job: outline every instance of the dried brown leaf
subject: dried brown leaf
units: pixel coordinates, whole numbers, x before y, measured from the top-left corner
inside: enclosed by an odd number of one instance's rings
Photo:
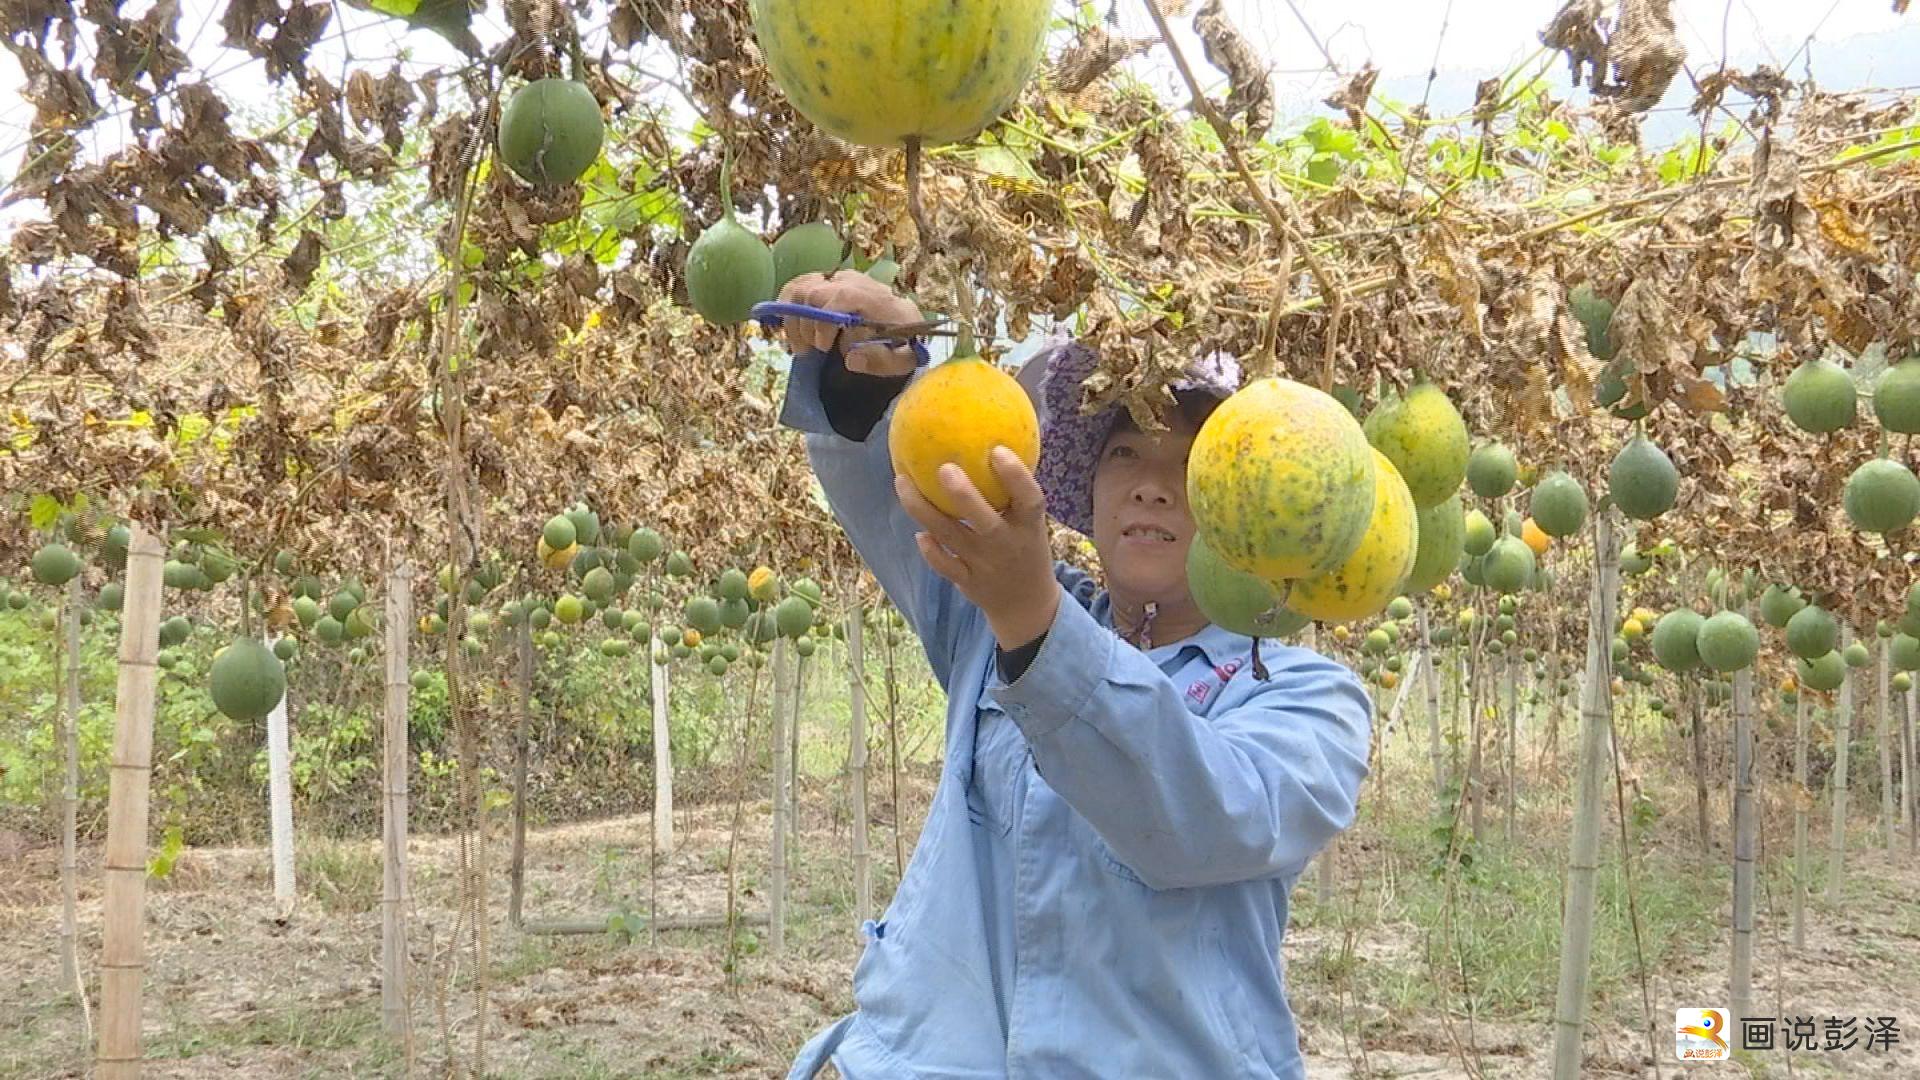
[[[1624,94],[1622,103],[1630,112],[1643,112],[1658,104],[1684,62],[1686,53],[1678,35],[1671,9],[1672,0],[1622,0],[1615,31],[1609,40],[1609,57]]]
[[[1206,0],[1193,19],[1194,30],[1201,37],[1207,61],[1228,76],[1231,87],[1221,112],[1229,119],[1244,114],[1248,137],[1257,139],[1265,135],[1274,118],[1274,101],[1268,70],[1258,54],[1227,17],[1221,0]]]
[[[1687,409],[1693,412],[1724,412],[1728,406],[1725,395],[1713,382],[1696,378],[1684,384],[1681,400]]]
[[[1134,38],[1111,36],[1098,22],[1088,26],[1077,41],[1062,53],[1052,66],[1052,78],[1056,91],[1067,94],[1077,94],[1102,77],[1114,67],[1125,60],[1148,51],[1160,39],[1151,36]]]
[[[1848,254],[1876,260],[1882,258],[1882,252],[1865,227],[1853,217],[1843,203],[1829,201],[1815,204],[1814,209],[1817,215],[1820,233],[1833,246]]]

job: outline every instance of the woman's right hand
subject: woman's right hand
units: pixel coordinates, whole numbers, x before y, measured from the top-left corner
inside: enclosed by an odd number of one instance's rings
[[[890,288],[865,274],[850,269],[836,272],[831,280],[821,273],[803,274],[790,281],[781,291],[780,300],[856,315],[878,323],[911,323],[920,321],[923,315],[913,302],[894,294]],[[883,377],[896,377],[913,373],[917,363],[910,347],[856,346],[877,336],[872,328],[863,326],[840,327],[823,321],[790,316],[781,320],[789,350],[797,355],[810,350],[831,351],[838,337],[847,370]]]

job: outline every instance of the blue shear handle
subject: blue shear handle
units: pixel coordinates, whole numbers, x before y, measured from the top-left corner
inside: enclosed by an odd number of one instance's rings
[[[769,326],[778,326],[783,318],[790,317],[810,319],[845,326],[861,325],[864,320],[859,316],[851,313],[834,311],[797,303],[777,301],[768,301],[755,304],[750,310],[750,316]]]

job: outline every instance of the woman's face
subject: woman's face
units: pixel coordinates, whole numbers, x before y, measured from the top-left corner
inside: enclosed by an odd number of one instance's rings
[[[1092,503],[1094,523],[1093,541],[1107,575],[1109,587],[1143,601],[1167,602],[1186,594],[1186,557],[1195,528],[1186,499],[1186,464],[1196,431],[1177,410],[1168,410],[1169,430],[1150,434],[1132,430],[1131,425],[1117,425],[1102,451],[1094,476]]]

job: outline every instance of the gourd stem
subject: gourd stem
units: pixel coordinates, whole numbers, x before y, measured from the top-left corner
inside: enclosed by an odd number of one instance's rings
[[[571,64],[571,78],[584,84],[586,80],[586,63],[582,50],[578,24],[569,17],[567,21],[567,47]]]
[[[730,221],[735,220],[731,168],[732,155],[730,147],[723,136],[715,136],[721,139],[723,158],[720,178],[723,216]]]
[[[975,313],[974,299],[966,280],[966,271],[971,267],[964,267],[955,279],[955,295],[956,307],[961,317],[957,333],[955,347],[952,354],[954,358],[974,357],[978,354],[973,332]]]
[[[919,234],[919,247],[923,256],[935,249],[935,240],[932,228],[927,219],[922,199],[920,179],[922,151],[920,136],[914,135],[905,137],[905,181],[909,213]]]

